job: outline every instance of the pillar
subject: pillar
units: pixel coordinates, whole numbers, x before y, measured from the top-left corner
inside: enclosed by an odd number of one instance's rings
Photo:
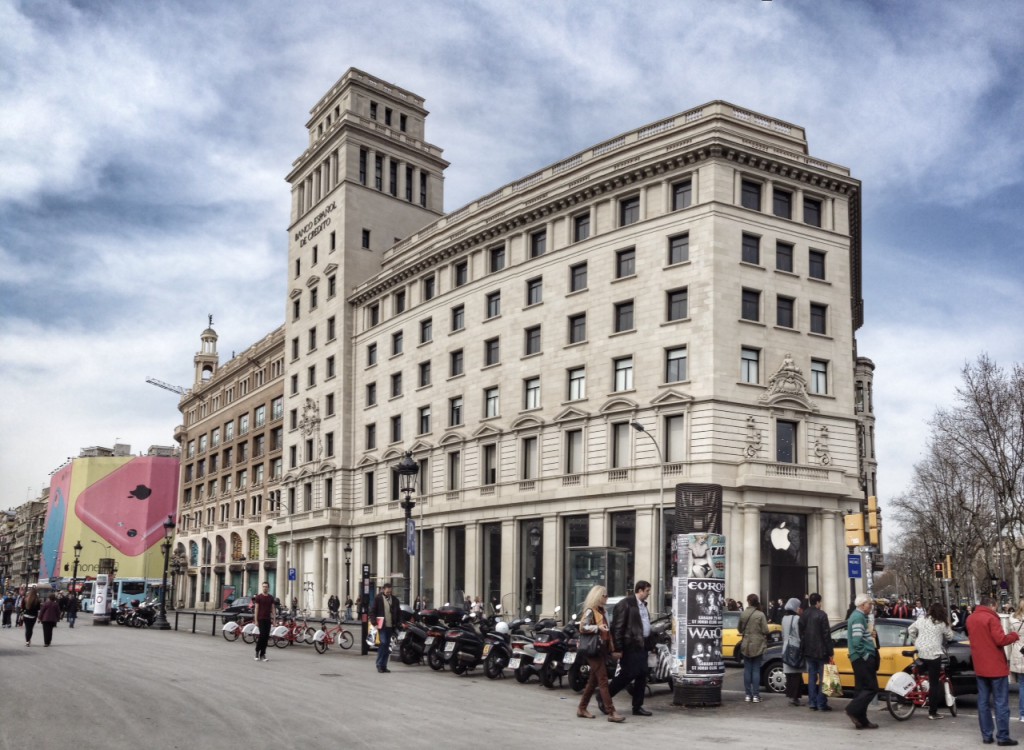
[[[501,573],[502,608],[505,613],[521,614],[521,606],[522,592],[517,589],[517,573],[519,558],[515,535],[515,521],[506,519],[501,521],[501,542],[502,546]]]
[[[543,517],[543,562],[541,574],[542,582],[542,600],[540,604],[541,613],[552,614],[555,606],[561,603],[561,590],[559,574],[561,567],[560,563],[561,555],[564,550],[558,535],[558,518],[554,516]],[[569,613],[561,612],[562,619]]]
[[[760,528],[759,509],[756,505],[743,504],[744,530],[742,541],[742,568],[743,574],[742,583],[743,591],[742,595],[744,603],[747,595],[760,592]]]
[[[822,594],[827,600],[824,606],[825,610],[832,613],[834,619],[840,619],[845,611],[848,597],[845,584],[847,580],[839,578],[837,561],[839,553],[838,543],[837,512],[832,510],[823,510],[821,520],[821,554]]]
[[[634,553],[634,582],[641,580],[653,582],[657,574],[657,532],[656,528],[657,518],[657,508],[646,507],[636,509],[636,533]]]
[[[480,546],[479,524],[473,523],[467,523],[465,527],[465,548],[466,552],[465,583],[466,594],[475,600],[479,595],[483,601],[483,594],[481,587],[480,573],[482,567],[480,559]]]
[[[338,569],[344,565],[343,542],[337,538],[327,538],[327,589],[326,593],[328,597],[332,595],[338,596],[339,599],[343,606],[346,597],[339,592],[339,577],[343,574],[343,570]]]
[[[449,601],[450,593],[449,582],[445,573],[445,563],[448,554],[447,543],[447,537],[444,526],[434,528],[434,558],[433,562],[434,578],[434,606],[441,606]]]
[[[278,541],[277,570],[275,595],[283,604],[286,600],[287,595],[289,551],[287,542]]]
[[[324,562],[324,538],[322,535],[315,538],[313,546],[312,578],[313,582],[312,609],[321,611],[324,607],[324,580],[323,576]]]
[[[737,503],[725,506],[728,511],[727,564],[726,574],[727,596],[741,602],[745,601],[746,592],[742,592],[743,571],[742,567],[744,530],[744,517],[742,508]]]

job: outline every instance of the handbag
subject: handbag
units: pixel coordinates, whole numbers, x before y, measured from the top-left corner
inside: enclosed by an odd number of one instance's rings
[[[842,685],[840,680],[838,668],[832,661],[824,665],[823,672],[821,689],[823,694],[828,697],[841,697],[843,692]]]
[[[789,667],[802,669],[804,665],[804,659],[800,643],[794,643],[792,639],[792,625],[796,623],[795,616],[791,622],[790,633],[791,637],[783,652],[782,659],[784,664]]]
[[[598,655],[600,650],[600,637],[598,633],[582,633],[578,638],[577,652],[589,657],[594,657]]]

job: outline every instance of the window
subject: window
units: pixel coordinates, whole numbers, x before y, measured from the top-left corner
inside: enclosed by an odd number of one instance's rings
[[[451,308],[451,331],[453,332],[461,330],[464,328],[465,324],[464,305],[459,305]]]
[[[295,261],[295,278],[298,278],[301,274],[301,258],[297,258]]]
[[[681,382],[687,380],[687,350],[685,346],[666,349],[666,365],[665,380],[667,383],[676,382]]]
[[[468,261],[462,261],[455,264],[453,268],[454,284],[455,287],[459,287],[466,284],[468,280]]]
[[[265,426],[266,420],[266,406],[260,405],[254,409],[254,419],[255,427],[258,428]]]
[[[573,219],[573,241],[576,242],[584,240],[588,238],[590,234],[590,219],[589,212],[575,216]]]
[[[402,441],[402,419],[401,415],[396,415],[391,417],[390,422],[390,442],[394,443]]]
[[[808,268],[808,277],[823,280],[826,278],[825,269],[825,252],[811,249],[808,256],[809,263]]]
[[[583,430],[576,429],[565,432],[565,470],[566,474],[578,474],[582,473],[584,464],[583,457]]]
[[[375,382],[371,382],[366,385],[366,406],[372,406],[377,404],[377,391]]]
[[[393,308],[395,316],[405,311],[406,307],[406,293],[403,289],[394,293],[393,298]]]
[[[792,219],[792,192],[778,188],[773,188],[773,215],[788,219]]]
[[[294,360],[298,359],[299,355],[299,337],[293,337],[291,341],[291,359]]]
[[[316,382],[316,369],[315,365],[307,367],[307,387],[315,386]]]
[[[337,282],[336,275],[332,275],[327,278],[328,286],[328,298],[332,298],[336,296],[337,290]]]
[[[668,243],[668,264],[670,265],[685,262],[689,260],[689,239],[688,234],[674,236],[669,238]]]
[[[379,190],[383,190],[383,156],[379,154],[375,156],[375,163],[374,167],[375,171],[375,189]]]
[[[482,446],[482,468],[481,485],[492,485],[496,484],[497,467],[497,446],[492,444]]]
[[[421,206],[426,207],[427,203],[427,190],[428,174],[424,172],[420,172],[420,188],[419,201]]]
[[[682,415],[666,416],[664,422],[665,427],[664,432],[665,438],[664,453],[666,462],[677,462],[685,460],[685,445],[684,418]]]
[[[311,351],[315,350],[317,346],[317,341],[316,328],[309,328],[308,335],[308,350]]]
[[[521,448],[520,463],[520,480],[531,480],[537,477],[538,455],[538,438],[534,437],[528,437],[521,440],[520,444]]]
[[[399,114],[399,128],[401,132],[406,132],[407,128],[407,115],[403,114]]]
[[[688,315],[688,288],[667,291],[667,320],[671,321],[687,319]]]
[[[633,196],[623,199],[619,203],[619,212],[620,226],[626,226],[638,222],[640,217],[640,200],[639,196]]]
[[[804,197],[804,223],[818,227],[822,226],[821,218],[822,206],[822,201],[811,197]]]
[[[541,349],[541,326],[538,325],[525,329],[525,337],[524,354],[527,356],[540,353]]]
[[[741,206],[758,211],[761,211],[761,184],[751,180],[742,180],[741,187]]]
[[[431,431],[431,407],[429,406],[420,407],[418,414],[418,426],[420,435],[426,434]]]
[[[498,387],[491,387],[484,390],[484,414],[485,418],[495,417],[499,416],[499,391]]]
[[[742,319],[750,321],[760,321],[759,311],[760,305],[760,291],[755,290],[743,289],[742,294],[742,304],[741,315]]]
[[[542,276],[528,280],[526,283],[526,306],[537,305],[543,301],[543,285]]]
[[[776,270],[793,273],[793,245],[790,243],[778,241],[776,245]]]
[[[463,416],[463,400],[461,396],[457,396],[449,399],[449,426],[457,426],[462,424]]]
[[[428,318],[420,322],[420,344],[432,341],[432,318]]]
[[[546,251],[546,230],[542,230],[531,233],[529,242],[530,250],[530,257],[535,258],[543,255]]]
[[[318,305],[318,289],[314,287],[310,291],[310,299],[309,306],[310,310],[316,309]]]
[[[811,359],[811,392],[815,394],[819,394],[823,395],[828,393],[828,362],[821,360]]]
[[[487,366],[498,364],[500,360],[500,353],[499,338],[495,337],[484,342],[484,364]]]
[[[613,362],[614,378],[614,388],[615,392],[633,390],[633,357],[616,358]]]
[[[423,279],[422,284],[422,290],[423,300],[426,301],[432,299],[436,293],[436,284],[434,276],[430,276]]]
[[[490,319],[498,316],[501,312],[501,293],[500,290],[486,294],[486,319]]]
[[[747,234],[743,234],[742,239],[742,251],[741,258],[742,262],[756,265],[760,265],[760,251],[759,244],[760,238],[754,235]]]
[[[397,197],[398,171],[398,164],[393,158],[389,162],[389,193],[393,196]]]
[[[489,250],[489,273],[495,273],[505,268],[505,250],[504,246],[497,246],[499,247],[494,247]]]
[[[328,393],[325,397],[325,416],[331,416],[335,414],[335,397],[333,393]]]
[[[326,325],[327,341],[333,341],[336,337],[336,320],[335,316],[330,316],[326,321]]]
[[[361,247],[365,249],[370,249],[370,244],[371,230],[363,228],[361,234]]]
[[[449,377],[454,377],[463,374],[464,357],[462,348],[451,352],[449,356],[450,364],[449,373]]]
[[[630,427],[628,422],[620,422],[611,424],[611,445],[610,468],[621,468],[630,465]]]
[[[779,295],[777,298],[777,316],[776,325],[781,327],[790,328],[794,328],[794,302],[793,298],[786,297]]]
[[[272,400],[271,405],[271,419],[276,420],[283,417],[283,397],[279,397]],[[225,435],[226,440],[231,439],[226,436]]]
[[[419,363],[418,370],[418,387],[424,387],[431,384],[431,362],[429,360]]]
[[[390,389],[392,398],[401,396],[403,391],[402,376],[402,372],[394,373],[390,376]]]
[[[240,416],[238,420],[238,432],[239,436],[246,435],[249,431],[249,418],[248,414]]]
[[[586,340],[586,313],[580,313],[575,315],[569,316],[569,343],[573,344],[582,342]]]
[[[290,394],[293,395],[297,394],[299,390],[299,383],[297,374],[293,374],[290,378]]]
[[[379,303],[374,303],[369,308],[369,327],[377,326],[380,322],[380,307]]]
[[[392,334],[392,356],[402,354],[403,348],[403,334],[402,330]]]
[[[616,252],[616,278],[622,278],[635,275],[635,247],[621,250]]]
[[[453,451],[448,454],[448,476],[447,487],[449,491],[459,490],[461,483],[461,451]]]
[[[689,207],[692,202],[692,179],[687,179],[676,183],[672,187],[672,210],[677,210]]]
[[[527,410],[540,408],[540,377],[534,377],[524,380],[524,404],[523,408]]]
[[[289,426],[291,430],[297,429],[298,425],[298,409],[291,409],[289,413]]]
[[[760,351],[756,349],[743,347],[741,351],[741,378],[742,382],[755,384],[759,383],[759,363]]]
[[[815,303],[811,303],[810,308],[810,332],[818,334],[827,334],[827,306],[822,304]]]
[[[292,315],[293,321],[300,319],[301,309],[301,299],[297,296],[292,302]]]
[[[370,423],[365,426],[365,450],[372,450],[376,448],[376,427],[375,423]]]
[[[615,332],[620,332],[629,331],[634,329],[634,302],[631,300],[615,304],[614,309],[614,328]]]
[[[370,101],[370,119],[375,120],[377,119],[377,114],[378,106],[376,102]]]
[[[572,368],[568,372],[568,400],[579,400],[585,398],[586,385],[585,368]]]
[[[365,185],[367,184],[367,160],[368,154],[367,150],[361,148],[359,152],[359,180],[360,184]]]
[[[575,292],[583,290],[587,288],[587,263],[584,262],[570,266],[570,292]]]
[[[367,365],[368,367],[376,365],[377,361],[377,346],[376,342],[371,344],[367,345]]]
[[[797,431],[797,423],[789,421],[779,420],[776,423],[776,461],[780,463],[788,463],[793,464],[797,463],[797,449],[796,445]]]
[[[333,457],[335,452],[334,445],[334,432],[329,432],[325,434],[325,445],[324,447],[326,457]]]

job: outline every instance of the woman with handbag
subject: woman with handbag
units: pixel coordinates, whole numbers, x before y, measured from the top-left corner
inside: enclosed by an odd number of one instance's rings
[[[800,696],[802,688],[802,676],[804,669],[804,660],[801,647],[801,640],[799,632],[799,620],[800,600],[796,598],[790,598],[785,605],[785,615],[782,619],[783,651],[783,669],[786,681],[786,694],[791,706],[800,706]]]
[[[591,719],[596,718],[587,710],[590,701],[596,691],[600,690],[600,696],[608,715],[608,721],[617,723],[624,721],[624,717],[615,710],[608,687],[607,660],[609,654],[617,658],[621,655],[614,652],[614,645],[605,614],[605,604],[607,600],[607,591],[604,586],[594,585],[583,603],[577,654],[586,656],[589,667],[589,678],[577,709],[577,717]]]
[[[907,633],[917,649],[919,658],[927,667],[929,678],[929,719],[941,719],[942,715],[937,711],[946,705],[943,685],[940,680],[941,662],[946,652],[946,643],[954,639],[954,634],[948,623],[946,609],[941,603],[936,602],[929,607],[928,614],[911,625]]]
[[[767,619],[760,607],[759,597],[754,593],[747,596],[748,607],[741,614],[738,624],[738,630],[742,637],[740,652],[743,658],[745,701],[759,703],[760,675],[762,658],[767,648],[767,641],[769,634]]]

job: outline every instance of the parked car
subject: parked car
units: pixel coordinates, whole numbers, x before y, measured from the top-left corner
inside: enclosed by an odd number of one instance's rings
[[[902,652],[914,649],[907,633],[913,619],[875,618],[875,631],[880,660],[878,675],[879,686],[883,689],[892,674],[903,671],[908,673],[915,657],[905,656]],[[957,695],[977,693],[976,683],[968,639],[963,633],[956,633],[956,640],[948,645],[949,664],[947,671]],[[846,622],[831,627],[835,663],[839,669],[840,679],[845,690],[853,690],[856,681],[848,654]],[[785,693],[785,681],[782,658],[782,646],[780,642],[769,647],[762,661],[762,684],[768,690],[775,693]]]
[[[237,619],[237,615],[242,614],[251,615],[253,606],[251,597],[245,596],[237,597],[229,602],[221,611],[225,622]]]
[[[742,638],[738,630],[739,619],[742,613],[741,611],[727,611],[722,612],[723,621],[722,628],[722,656],[725,661],[741,662],[742,658],[739,652],[739,646]],[[781,643],[782,635],[781,625],[769,623],[769,643]]]

